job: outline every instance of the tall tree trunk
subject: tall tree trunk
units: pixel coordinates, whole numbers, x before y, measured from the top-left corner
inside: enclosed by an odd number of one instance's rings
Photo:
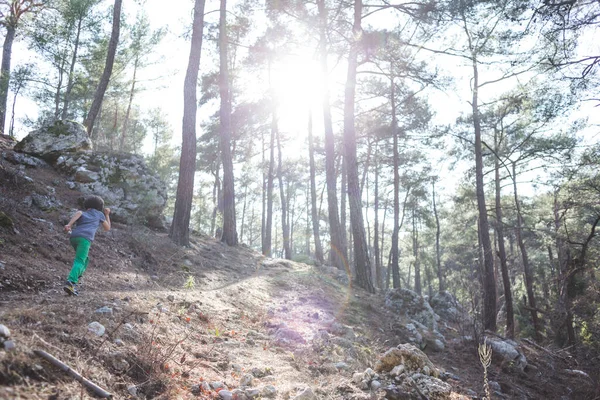
[[[211,223],[210,234],[212,237],[216,237],[216,224],[217,216],[222,214],[222,197],[221,190],[220,167],[220,163],[218,159],[215,168],[214,176],[215,178],[213,186],[212,196],[213,204],[213,210],[211,218]]]
[[[311,217],[312,221],[312,225],[315,247],[315,254],[316,258],[320,263],[324,262],[323,250],[321,244],[319,229],[319,219],[317,207],[316,194],[316,176],[314,154],[314,141],[312,131],[312,110],[309,113],[308,131],[309,153],[310,184]]]
[[[180,162],[178,183],[174,210],[173,221],[170,228],[169,237],[178,245],[189,245],[189,226],[193,196],[194,177],[196,166],[196,135],[197,85],[200,61],[204,20],[204,12],[205,0],[195,0],[190,55],[184,83],[184,107],[182,127],[182,144]]]
[[[516,163],[513,161],[512,166],[513,190],[517,217],[516,226],[516,237],[521,253],[523,264],[525,282],[528,301],[532,317],[532,320],[535,332],[535,339],[539,342],[542,340],[540,323],[538,318],[536,301],[533,289],[533,278],[531,268],[529,264],[528,254],[522,236],[522,230],[523,222],[520,204],[517,191],[516,174]]]
[[[354,257],[356,269],[356,284],[371,293],[375,292],[371,277],[370,260],[366,241],[362,210],[356,153],[355,113],[355,98],[357,67],[357,61],[359,46],[359,39],[363,33],[361,25],[362,13],[362,0],[354,0],[354,11],[353,34],[354,40],[351,44],[348,60],[348,69],[345,89],[344,112],[344,143],[348,185],[348,193],[354,250]]]
[[[375,144],[375,154],[374,158],[375,166],[374,199],[374,240],[373,238],[375,261],[375,265],[376,285],[379,289],[383,289],[383,278],[379,242],[379,215],[378,217],[379,209],[379,167],[378,148],[379,150],[378,141]],[[382,230],[382,236],[384,234]]]
[[[80,15],[78,21],[77,25],[76,36],[74,44],[74,49],[70,66],[69,71],[68,79],[65,93],[64,97],[62,113],[61,118],[63,121],[67,119],[68,108],[70,99],[70,95],[73,87],[74,72],[75,64],[76,64],[81,32],[81,27],[84,15]]]
[[[432,185],[433,208],[436,225],[436,242],[435,246],[436,250],[436,262],[438,281],[438,290],[441,294],[441,292],[445,291],[445,282],[444,275],[442,270],[441,261],[440,236],[441,232],[440,223],[436,203],[435,180]]]
[[[265,235],[266,231],[266,204],[267,182],[267,175],[265,172],[265,146],[264,133],[261,133],[261,144],[262,176],[262,182],[261,205],[261,251],[264,256],[264,251],[266,247],[266,239]]]
[[[393,218],[394,222],[393,226],[391,247],[392,257],[392,261],[391,266],[392,272],[393,288],[400,288],[401,286],[399,271],[399,231],[400,227],[399,194],[399,163],[398,142],[397,121],[395,97],[395,85],[392,78],[391,83],[390,99],[391,103],[392,122],[393,152],[393,176],[394,188],[393,211],[394,213]]]
[[[136,80],[137,71],[139,60],[139,56],[136,56],[134,63],[133,77],[129,97],[128,106],[126,112],[125,118],[123,124],[120,142],[120,149],[123,153],[125,150],[125,144],[130,116],[133,100],[135,92]]]
[[[272,253],[272,231],[273,209],[273,189],[274,169],[275,157],[274,159],[275,136],[277,128],[275,116],[272,115],[271,125],[269,166],[267,180],[267,205],[265,231],[265,238],[262,250],[262,254],[270,257]],[[271,101],[275,103],[274,89],[271,83],[271,64],[269,59],[268,69],[269,81],[271,96]]]
[[[329,95],[327,56],[328,55],[326,31],[328,24],[327,17],[327,13],[324,0],[317,0],[318,11],[319,15],[319,29],[320,37],[319,46],[323,91],[323,101],[322,105],[323,111],[325,138],[326,168],[327,200],[328,200],[328,212],[330,235],[330,260],[333,265],[339,269],[346,269],[344,255],[347,253],[342,240],[343,235],[340,223],[337,197],[335,159],[335,145]]]
[[[419,249],[418,234],[416,212],[417,204],[415,198],[415,203],[412,212],[412,217],[413,239],[413,250],[415,273],[415,291],[420,295],[422,294],[421,279],[421,274],[419,254]]]
[[[275,122],[276,126],[276,135],[278,154],[278,162],[277,171],[281,204],[281,217],[283,241],[284,258],[291,260],[290,241],[290,228],[288,216],[288,204],[286,199],[283,181],[282,160],[282,150],[281,146],[280,133],[277,126],[277,122]],[[273,104],[274,110],[275,113],[275,104]],[[276,121],[276,113],[274,117]]]
[[[235,199],[233,164],[231,150],[231,105],[229,83],[228,48],[227,25],[226,17],[227,13],[226,8],[226,0],[220,0],[219,43],[220,65],[219,82],[220,100],[221,98],[220,111],[220,141],[219,141],[223,166],[223,199],[224,203],[223,218],[223,232],[221,240],[230,246],[238,245],[238,239],[236,230]]]
[[[12,47],[14,40],[16,31],[16,27],[9,23],[5,26],[7,31],[3,45],[3,50],[0,71],[0,131],[4,133],[6,119],[9,84],[10,80]]]
[[[478,105],[478,77],[478,62],[475,54],[472,54],[472,60],[473,74],[472,107],[475,142],[476,185],[476,187],[481,242],[483,250],[483,261],[484,269],[483,273],[484,329],[495,332],[497,327],[496,305],[497,299],[493,257],[489,231],[489,225],[485,200],[483,172],[482,139],[481,141],[481,123]]]
[[[504,241],[504,226],[501,202],[500,173],[500,164],[497,156],[495,159],[495,201],[496,223],[496,228],[498,244],[498,254],[500,261],[501,270],[503,281],[506,315],[506,336],[511,339],[514,339],[515,333],[514,317],[512,293],[510,278],[507,263],[506,251]],[[498,141],[495,137],[495,144],[496,154],[498,154],[499,148]]]
[[[338,169],[341,175],[340,206],[340,222],[342,238],[342,243],[344,251],[343,256],[349,266],[352,266],[352,260],[351,247],[348,246],[348,241],[351,234],[349,231],[349,226],[347,222],[347,175],[346,158],[342,150],[341,159],[341,169]]]
[[[109,42],[105,67],[94,96],[92,104],[84,123],[87,129],[88,135],[91,135],[95,120],[101,107],[104,95],[109,83],[112,72],[117,46],[119,41],[120,23],[122,0],[115,0],[113,12],[112,30]]]
[[[247,183],[244,187],[244,198],[242,210],[242,215],[240,229],[240,236],[239,238],[241,243],[244,243],[244,228],[246,211],[247,203],[247,198],[248,186]]]

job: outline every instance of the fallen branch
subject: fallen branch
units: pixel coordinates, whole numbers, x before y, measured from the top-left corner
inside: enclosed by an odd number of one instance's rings
[[[73,369],[67,365],[50,354],[42,350],[33,350],[34,354],[46,360],[52,364],[65,372],[95,394],[102,398],[112,399],[112,394],[106,391],[87,379],[82,376],[77,372]]]

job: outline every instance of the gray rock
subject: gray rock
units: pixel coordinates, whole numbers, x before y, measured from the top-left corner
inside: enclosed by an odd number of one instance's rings
[[[16,347],[16,345],[13,340],[7,340],[2,343],[2,344],[5,350],[7,351],[11,351],[15,349]]]
[[[411,379],[423,394],[432,400],[442,400],[449,399],[453,388],[448,384],[437,378],[422,374],[414,374],[402,384],[408,392],[412,389]]]
[[[3,158],[14,164],[25,165],[23,166],[34,168],[43,167],[48,165],[45,161],[39,158],[31,156],[16,152],[3,152]]]
[[[512,364],[519,370],[520,370],[522,373],[527,365],[527,361],[525,355],[519,351],[515,345],[514,346],[515,342],[507,341],[503,341],[502,339],[494,337],[487,337],[487,343],[491,346],[493,354],[500,356],[504,360]]]
[[[132,385],[127,387],[127,392],[128,390],[129,394],[135,397],[137,396],[137,386]]]
[[[251,386],[253,385],[254,377],[252,374],[245,374],[241,377],[240,382],[240,386],[247,386],[245,387]]]
[[[192,385],[190,389],[191,393],[195,395],[200,395],[202,393],[201,386],[197,384],[193,385]]]
[[[317,398],[315,394],[312,389],[313,388],[308,387],[291,399],[296,400],[317,400]]]
[[[38,208],[43,211],[50,211],[58,208],[62,206],[62,203],[53,197],[52,196],[42,195],[35,193],[31,195],[31,203]]]
[[[93,321],[95,322],[91,322],[88,326],[88,330],[96,335],[100,337],[104,335],[105,331],[105,327],[101,324],[99,322]]]
[[[306,343],[305,339],[303,338],[301,334],[297,332],[292,329],[285,327],[278,329],[275,334],[275,338],[279,340],[288,341],[290,341],[302,343]]]
[[[219,398],[220,398],[224,400],[229,400],[233,399],[233,394],[231,391],[227,390],[223,389],[225,390],[221,390],[218,392]]]
[[[277,394],[277,390],[275,386],[271,385],[265,385],[261,391],[261,395],[264,397],[269,398],[274,398]]]
[[[125,344],[122,340],[117,338],[117,339],[114,340],[114,344],[118,346],[124,346]]]
[[[446,320],[452,322],[458,322],[466,320],[470,320],[470,318],[462,306],[454,296],[447,291],[437,293],[428,301],[437,315]]]
[[[100,314],[111,314],[113,313],[113,309],[107,306],[104,306],[100,308],[95,310],[94,312]]]
[[[0,324],[0,337],[5,338],[9,338],[11,334],[9,328],[2,324]]]
[[[85,128],[81,124],[71,121],[56,121],[52,123],[45,125],[41,128],[32,132],[22,140],[14,146],[14,150],[23,153],[29,154],[43,159],[50,162],[56,161],[62,154],[72,152],[91,150],[92,144]]]
[[[492,391],[502,393],[502,390],[500,385],[498,382],[490,380],[488,383],[490,388]]]
[[[247,400],[248,398],[244,390],[238,389],[234,389],[232,392],[232,398],[236,400]]]
[[[343,362],[339,362],[335,364],[335,368],[338,370],[345,370],[349,369],[349,365],[347,363]]]
[[[210,387],[214,390],[221,389],[226,389],[226,388],[225,384],[219,381],[212,381],[214,382],[209,382]]]
[[[370,387],[372,391],[376,391],[380,389],[382,386],[381,382],[380,382],[377,380],[373,380],[371,383]]]
[[[247,397],[251,399],[253,399],[258,397],[261,395],[261,391],[257,388],[249,388],[244,391],[244,392]]]
[[[385,299],[385,304],[387,308],[398,314],[415,320],[424,325],[430,330],[437,330],[437,321],[439,320],[439,316],[435,313],[429,303],[420,295],[413,291],[406,289],[392,289],[387,292]]]

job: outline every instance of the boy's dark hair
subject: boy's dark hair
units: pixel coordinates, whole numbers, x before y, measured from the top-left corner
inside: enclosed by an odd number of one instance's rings
[[[83,206],[84,204],[84,209],[91,209],[89,208],[95,209],[101,212],[103,212],[104,208],[104,202],[102,198],[98,196],[88,196],[84,201]]]

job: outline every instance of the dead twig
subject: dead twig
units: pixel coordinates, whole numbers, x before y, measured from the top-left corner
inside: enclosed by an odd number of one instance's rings
[[[67,365],[50,354],[42,350],[33,350],[34,354],[44,359],[65,372],[95,394],[102,398],[112,399],[112,394],[108,392],[89,380],[84,377]]]

